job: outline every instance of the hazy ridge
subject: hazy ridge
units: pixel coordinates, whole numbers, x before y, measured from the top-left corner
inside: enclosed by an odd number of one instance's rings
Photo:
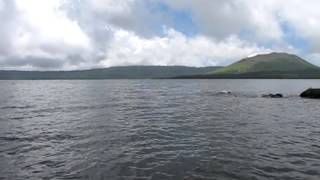
[[[122,67],[113,67],[101,69],[84,70],[74,71],[0,71],[0,79],[5,80],[27,80],[66,79],[144,79],[163,78],[167,78],[181,76],[187,76],[203,74],[208,74],[215,71],[221,67],[205,67],[201,68],[178,66],[124,66]]]
[[[295,55],[284,53],[272,53],[270,54],[259,55],[243,59],[226,67],[204,67],[200,68],[181,66],[133,66],[113,67],[101,69],[70,71],[0,71],[0,79],[5,80],[30,80],[63,79],[159,79],[163,78],[192,79],[320,79],[320,68]]]

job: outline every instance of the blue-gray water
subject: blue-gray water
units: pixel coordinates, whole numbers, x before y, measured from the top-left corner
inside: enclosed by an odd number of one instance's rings
[[[129,180],[133,179],[186,180],[202,179],[233,180],[301,179],[316,180],[320,179],[320,100],[301,99],[297,96],[308,87],[320,87],[320,80],[131,80],[106,80],[104,81],[0,81],[0,179],[26,180],[49,179],[86,179]],[[266,99],[259,96],[265,93],[283,93],[286,97],[282,99]],[[233,91],[234,95],[219,95],[215,93],[224,90]]]

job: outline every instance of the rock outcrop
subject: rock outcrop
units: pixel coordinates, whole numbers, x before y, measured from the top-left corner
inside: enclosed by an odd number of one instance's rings
[[[316,89],[310,88],[308,89],[301,94],[300,97],[305,98],[320,99],[320,89]]]
[[[283,98],[283,95],[281,94],[264,94],[266,95],[262,95],[262,97],[267,98]]]

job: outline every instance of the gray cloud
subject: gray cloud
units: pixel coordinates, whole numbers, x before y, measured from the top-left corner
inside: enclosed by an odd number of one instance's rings
[[[309,0],[307,4],[301,0],[294,1],[286,0],[281,1],[273,0],[267,1],[259,0],[255,1],[249,0],[145,0],[45,0],[0,0],[0,19],[1,23],[0,32],[0,69],[82,69],[120,65],[137,65],[141,64],[158,65],[187,65],[194,66],[217,65],[224,65],[249,55],[272,51],[286,51],[296,53],[312,58],[312,62],[316,62],[315,57],[319,57],[320,51],[320,38],[319,34],[320,26],[320,14],[317,8],[320,3],[316,0]],[[176,22],[175,15],[157,8],[157,4],[164,4],[174,10],[179,11],[190,12],[198,33],[191,36],[186,35],[173,28]],[[307,50],[296,47],[284,38],[290,29],[284,30],[282,26],[283,22],[287,23],[304,42],[311,47]],[[296,13],[298,8],[300,13]]]
[[[31,66],[33,68],[30,68],[34,70],[39,69],[58,69],[62,68],[64,63],[65,63],[64,60],[60,60],[47,58],[31,57],[26,57],[19,59],[14,57],[10,57],[3,60],[0,60],[0,65],[3,67],[8,67],[4,69],[11,69],[17,67],[24,67],[28,70]]]
[[[0,50],[2,69],[9,67],[20,69],[28,67],[32,69],[49,69],[70,68],[69,65],[76,65],[73,57],[77,57],[77,64],[85,63],[92,55],[91,45],[91,41],[78,25],[77,22],[71,20],[60,10],[56,8],[59,7],[59,3],[53,1],[46,3],[39,1],[34,1],[40,4],[26,4],[29,2],[23,1],[14,1],[4,0],[6,1],[1,1],[0,18],[2,25],[0,29],[0,36],[2,40],[0,44]]]
[[[1,38],[0,45],[0,53],[2,56],[7,55],[12,51],[12,41],[11,36],[12,38],[12,33],[17,26],[17,17],[18,19],[16,12],[16,5],[14,1],[10,1],[8,0],[6,1],[0,1],[0,20],[1,24],[0,33],[0,40]]]

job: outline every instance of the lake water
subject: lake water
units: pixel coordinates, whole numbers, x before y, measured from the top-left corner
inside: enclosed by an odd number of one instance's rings
[[[302,91],[310,87],[320,87],[320,80],[102,80],[100,81],[0,81],[0,179],[28,180],[46,179],[141,180],[203,180],[207,179],[228,180],[267,180],[271,179],[292,180],[297,179],[320,180],[320,100],[302,99],[298,96]],[[260,98],[263,93],[284,93],[285,99],[272,99]],[[233,95],[220,95],[216,93],[223,90],[233,91]]]

